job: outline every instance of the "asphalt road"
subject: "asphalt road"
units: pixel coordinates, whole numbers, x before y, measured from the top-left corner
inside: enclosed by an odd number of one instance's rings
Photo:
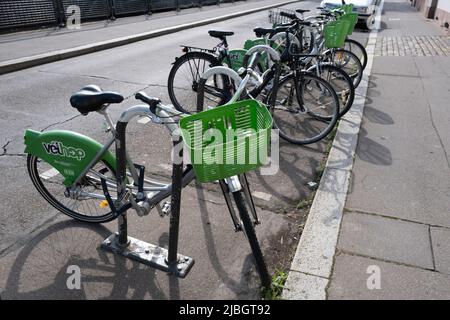
[[[223,199],[216,185],[190,186],[183,191],[180,252],[195,258],[196,264],[186,279],[180,280],[169,277],[163,273],[105,253],[99,249],[100,242],[116,229],[115,222],[100,226],[91,226],[75,223],[50,207],[38,194],[27,175],[23,139],[24,129],[44,130],[60,128],[79,132],[104,142],[108,136],[102,129],[102,116],[96,115],[82,116],[68,104],[70,95],[87,84],[97,84],[105,89],[119,92],[127,97],[124,103],[110,108],[114,119],[125,109],[138,103],[132,98],[135,92],[142,90],[169,103],[166,85],[168,74],[175,57],[181,55],[180,44],[211,47],[218,41],[209,37],[206,31],[214,27],[233,30],[237,34],[229,40],[232,47],[241,47],[246,39],[253,37],[252,30],[255,26],[267,26],[267,12],[262,12],[205,27],[201,27],[117,48],[0,76],[0,103],[2,114],[0,121],[1,139],[0,174],[3,178],[0,197],[0,290],[2,298],[90,298],[121,299],[125,298],[146,299],[225,299],[258,298],[259,292],[249,248],[242,233],[234,233]],[[303,147],[294,146],[281,142],[279,172],[273,176],[262,176],[257,172],[251,174],[250,181],[263,222],[257,231],[271,270],[289,267],[289,259],[298,240],[304,213],[295,206],[311,193],[305,184],[315,179],[316,170],[324,156],[325,142]],[[131,154],[136,162],[145,164],[148,173],[169,177],[171,141],[164,128],[151,124],[142,125],[136,122],[129,126],[128,138]],[[130,235],[155,244],[167,245],[168,219],[162,219],[155,213],[145,219],[129,214]],[[82,271],[83,281],[82,290],[68,291],[66,284],[68,265],[79,265]],[[301,8],[314,8],[318,2],[302,2]]]

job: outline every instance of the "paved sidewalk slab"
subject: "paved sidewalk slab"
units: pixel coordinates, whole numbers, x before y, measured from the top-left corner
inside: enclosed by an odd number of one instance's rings
[[[341,229],[333,272],[326,296],[330,299],[450,299],[450,244],[450,223],[448,207],[450,200],[450,180],[449,141],[450,115],[448,111],[449,92],[448,85],[450,60],[447,55],[448,39],[431,21],[426,20],[404,0],[386,1],[373,67],[352,175],[352,179]],[[379,278],[380,287],[373,286]],[[439,46],[429,41],[441,41]]]
[[[348,252],[378,258],[384,260],[396,262],[429,269],[434,269],[430,240],[429,227],[425,225],[367,214],[361,213],[349,212],[344,214],[344,216],[338,245],[338,249]]]
[[[397,299],[450,299],[450,276],[427,270],[384,262],[357,256],[353,256],[345,254],[341,254],[336,257],[334,272],[328,292],[328,298],[333,300],[344,299],[366,300]],[[368,268],[372,266],[379,267],[380,275],[380,289],[369,290],[367,284],[368,278],[374,273],[368,273]]]
[[[435,227],[431,227],[431,239],[433,248],[433,252],[436,266],[436,270],[442,273],[449,274],[450,276],[450,229],[446,228]]]
[[[347,201],[346,207],[351,210],[374,213],[432,225],[450,226],[448,215],[448,204],[450,200],[450,170],[444,147],[449,150],[447,129],[450,118],[447,105],[439,103],[430,104],[429,99],[441,101],[439,97],[448,95],[447,90],[435,91],[430,87],[444,88],[445,84],[441,75],[422,81],[418,68],[414,65],[420,65],[422,60],[410,57],[377,57],[374,61],[373,74],[369,88],[366,107],[369,112],[365,114],[360,134],[356,160],[354,165],[352,185]]]

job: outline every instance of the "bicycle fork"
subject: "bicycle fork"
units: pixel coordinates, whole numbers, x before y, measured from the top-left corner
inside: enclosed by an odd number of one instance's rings
[[[242,231],[242,227],[240,221],[240,219],[236,213],[235,208],[233,204],[232,193],[243,191],[244,193],[244,197],[250,209],[253,219],[254,225],[261,224],[257,215],[255,205],[250,190],[247,178],[245,174],[239,176],[235,176],[219,181],[219,183],[226,201],[227,206],[236,232]]]

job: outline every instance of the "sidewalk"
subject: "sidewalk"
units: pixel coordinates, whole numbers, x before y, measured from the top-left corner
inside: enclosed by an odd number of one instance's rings
[[[39,64],[51,62],[83,54],[111,48],[117,46],[126,44],[206,24],[225,20],[271,7],[292,3],[298,1],[249,0],[244,2],[227,3],[220,6],[206,6],[201,9],[196,8],[184,10],[177,13],[175,11],[155,14],[148,16],[144,15],[125,18],[120,18],[115,21],[102,21],[82,24],[80,30],[52,29],[24,32],[0,36],[0,74],[14,71]],[[36,63],[39,59],[43,61]]]
[[[388,0],[381,2],[367,45],[368,63],[351,110],[342,118],[294,258],[283,295],[284,299],[450,299],[450,162],[448,156],[450,152],[450,112],[449,108],[450,48],[449,38],[431,21],[427,21],[405,0]]]
[[[375,54],[358,145],[334,261],[334,268],[327,292],[327,299],[450,299],[450,164],[448,156],[450,152],[450,92],[449,88],[450,64],[449,39],[430,21],[425,20],[406,0],[389,1],[384,3],[384,11],[375,49]]]

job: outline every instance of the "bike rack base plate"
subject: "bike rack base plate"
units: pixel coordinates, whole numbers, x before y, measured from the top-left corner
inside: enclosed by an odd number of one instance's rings
[[[181,278],[187,277],[186,276],[194,264],[193,258],[178,254],[178,261],[176,265],[169,265],[167,261],[168,255],[168,250],[142,241],[131,237],[128,237],[129,242],[127,246],[120,245],[118,241],[118,233],[113,233],[106,239],[104,241],[101,246],[104,250],[120,255],[132,260],[137,261],[143,264],[160,270]]]

